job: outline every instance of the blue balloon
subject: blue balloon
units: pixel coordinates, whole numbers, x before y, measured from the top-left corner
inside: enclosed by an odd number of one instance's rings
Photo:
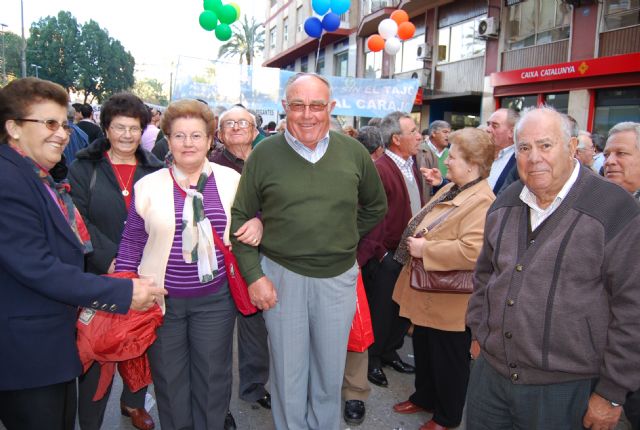
[[[304,29],[308,36],[315,38],[320,38],[322,34],[323,27],[322,26],[322,22],[316,17],[310,17],[305,20]]]
[[[336,14],[340,15],[348,11],[350,7],[350,0],[330,0],[330,7],[332,12]]]
[[[323,16],[322,22],[322,26],[326,32],[332,32],[338,29],[340,25],[340,16],[335,13],[331,12]]]
[[[328,12],[328,11],[331,6],[331,0],[312,0],[311,5],[312,3],[312,9],[319,15],[323,15]]]

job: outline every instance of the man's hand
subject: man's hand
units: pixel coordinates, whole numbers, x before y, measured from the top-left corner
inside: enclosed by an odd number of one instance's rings
[[[424,168],[420,168],[421,173],[426,182],[431,186],[440,186],[443,181],[442,175],[439,168],[426,168],[422,167]]]
[[[132,296],[131,309],[139,311],[145,311],[152,307],[162,296],[167,294],[167,291],[163,288],[158,287],[152,278],[138,278],[136,279],[132,279],[133,283],[133,292]]]
[[[622,407],[620,406],[614,406],[607,400],[596,393],[592,393],[588,404],[588,408],[583,419],[583,424],[585,428],[596,430],[613,430],[616,426],[621,415]]]
[[[256,218],[252,218],[244,223],[235,233],[234,231],[234,236],[241,242],[248,245],[253,246],[258,246],[261,240],[263,231],[263,225],[260,219]]]
[[[262,310],[267,310],[274,307],[277,302],[277,293],[270,279],[265,276],[263,276],[248,286],[249,296],[252,304]]]
[[[480,346],[478,341],[476,340],[472,340],[470,348],[470,353],[471,357],[475,360],[479,357],[480,353]]]

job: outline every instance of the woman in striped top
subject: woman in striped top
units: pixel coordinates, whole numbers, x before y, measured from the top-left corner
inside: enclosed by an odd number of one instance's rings
[[[158,338],[148,350],[162,430],[183,428],[206,429],[222,429],[231,395],[232,336],[237,311],[230,296],[222,253],[215,249],[211,228],[229,244],[230,207],[233,202],[240,175],[232,169],[208,162],[206,155],[213,139],[214,116],[207,106],[195,100],[181,100],[170,105],[163,116],[162,129],[167,138],[173,161],[169,167],[148,175],[137,182],[116,262],[116,271],[137,271],[141,277],[151,277],[170,292],[161,306],[165,312],[163,324],[158,331]],[[235,233],[243,242],[258,246],[262,231],[260,221],[253,219]]]

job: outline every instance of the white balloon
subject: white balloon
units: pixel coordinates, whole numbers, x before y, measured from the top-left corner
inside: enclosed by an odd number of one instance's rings
[[[379,24],[378,28],[378,32],[382,38],[386,40],[394,37],[397,35],[398,27],[397,23],[393,20],[389,18],[382,20]]]
[[[394,37],[391,38],[386,40],[384,50],[387,54],[391,55],[395,55],[401,48],[401,42],[398,38]]]

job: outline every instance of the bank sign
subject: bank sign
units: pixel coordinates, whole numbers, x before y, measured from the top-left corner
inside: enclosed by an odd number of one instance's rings
[[[640,72],[640,53],[583,60],[573,62],[556,64],[516,70],[491,74],[491,84],[495,87],[567,79],[571,79],[625,73]]]
[[[287,81],[295,72],[271,68],[255,67],[182,57],[177,67],[172,99],[197,98],[206,100],[211,106],[222,105],[227,107],[239,103],[259,111],[272,111],[284,113],[281,101],[285,96],[284,89]],[[332,113],[336,115],[370,117],[382,117],[394,111],[411,112],[419,85],[418,79],[365,79],[350,77],[325,76],[331,84],[333,98],[337,103]]]

